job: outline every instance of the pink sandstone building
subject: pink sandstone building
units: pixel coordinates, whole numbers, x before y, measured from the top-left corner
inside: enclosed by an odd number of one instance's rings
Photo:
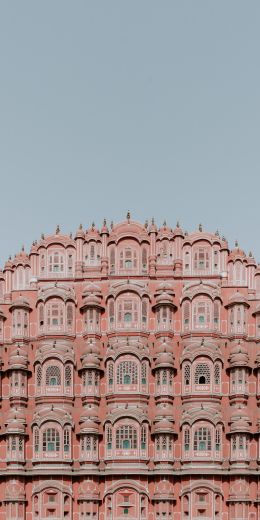
[[[63,235],[58,228],[53,236],[42,236],[40,241],[34,243],[28,255],[23,250],[13,258],[9,258],[0,274],[0,356],[1,378],[0,469],[0,520],[257,520],[260,516],[260,329],[260,269],[250,252],[248,256],[237,246],[231,251],[225,238],[201,230],[187,235],[178,225],[172,230],[165,224],[158,229],[154,222],[142,224],[132,221],[128,213],[126,220],[108,229],[105,221],[100,232],[93,225],[86,233],[80,225],[75,237]]]

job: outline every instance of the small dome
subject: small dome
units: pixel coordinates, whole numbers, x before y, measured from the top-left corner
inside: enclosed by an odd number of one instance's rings
[[[13,349],[10,353],[8,364],[10,368],[16,368],[27,369],[28,365],[28,355],[25,349],[22,349],[19,345],[18,347]]]
[[[247,413],[246,409],[239,406],[232,412],[230,420],[231,424],[231,432],[250,432],[250,429],[251,421]]]
[[[249,362],[249,356],[247,350],[243,344],[239,343],[232,347],[232,348],[230,352],[229,361],[231,366],[248,366]]]
[[[25,298],[21,296],[20,296],[11,304],[10,309],[11,310],[15,308],[23,308],[27,310],[31,310],[31,307],[29,301]]]
[[[229,298],[228,303],[225,307],[229,307],[234,305],[237,304],[242,304],[247,306],[248,308],[249,306],[247,299],[243,294],[238,291],[235,292],[237,293],[235,293]]]
[[[94,433],[98,434],[99,432],[99,428],[98,424],[90,419],[87,419],[81,422],[80,420],[80,429],[81,433]]]
[[[174,365],[174,358],[172,353],[166,352],[162,352],[160,353],[159,353],[156,360],[155,361],[155,365],[157,368],[160,367],[168,367],[172,368]]]
[[[164,433],[162,432],[169,433],[174,433],[174,427],[173,423],[168,420],[169,419],[164,418],[154,424],[154,428],[153,429],[154,433]]]

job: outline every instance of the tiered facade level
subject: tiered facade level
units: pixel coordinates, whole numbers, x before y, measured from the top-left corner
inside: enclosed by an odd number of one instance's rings
[[[174,231],[164,224],[159,230],[154,223],[142,225],[132,221],[129,214],[124,222],[97,230],[94,225],[86,232],[80,226],[75,237],[62,235],[58,227],[55,234],[34,243],[28,256],[24,251],[8,260],[0,274],[1,425],[0,432],[0,520],[257,520],[260,516],[260,304],[260,268],[250,253],[248,257],[237,245],[231,252],[224,237],[204,232],[200,226],[197,232],[187,234],[177,225]]]

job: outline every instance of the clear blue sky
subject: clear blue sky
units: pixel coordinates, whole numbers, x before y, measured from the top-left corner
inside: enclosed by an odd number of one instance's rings
[[[33,0],[7,0],[0,3],[0,265],[24,243],[27,249],[33,240],[40,237],[41,232],[51,233],[59,222],[63,232],[75,231],[81,221],[86,228],[94,220],[99,227],[104,217],[116,221],[123,219],[130,208],[133,218],[143,221],[154,216],[159,225],[165,218],[172,227],[178,218],[185,230],[192,231],[201,222],[210,232],[219,229],[233,247],[236,238],[247,253],[251,249],[260,262],[260,212],[259,208],[260,178],[260,59],[260,2],[239,0],[198,1],[108,0],[46,0],[41,2]]]

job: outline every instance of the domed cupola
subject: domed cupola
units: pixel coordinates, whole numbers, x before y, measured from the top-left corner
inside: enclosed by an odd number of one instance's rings
[[[239,342],[231,348],[229,359],[230,367],[248,367],[249,365],[249,356],[246,347],[239,340]]]

